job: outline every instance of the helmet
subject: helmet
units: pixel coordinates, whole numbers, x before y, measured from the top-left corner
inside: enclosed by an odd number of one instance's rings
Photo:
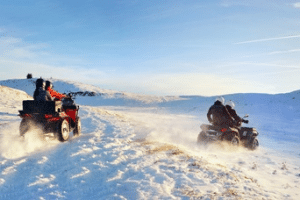
[[[46,89],[49,87],[52,89],[53,86],[51,82],[50,81],[46,81],[46,87],[45,85]]]
[[[223,105],[225,103],[225,99],[221,96],[219,97],[217,97],[215,101],[216,103],[218,101],[222,103]]]
[[[226,105],[232,107],[230,108],[234,109],[235,105],[231,100],[227,102]]]
[[[42,87],[43,89],[45,87],[45,83],[43,79],[41,78],[40,78],[36,80],[36,88]]]

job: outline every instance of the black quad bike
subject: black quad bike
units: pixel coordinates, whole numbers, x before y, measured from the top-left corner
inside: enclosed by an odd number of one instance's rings
[[[257,137],[259,133],[257,132],[256,128],[244,127],[241,126],[242,122],[237,122],[235,126],[233,127],[222,127],[206,124],[202,124],[200,127],[202,131],[199,134],[197,140],[198,143],[206,143],[216,141],[227,141],[231,143],[233,145],[238,146],[242,144],[247,148],[254,150],[259,146],[259,143]],[[248,117],[247,115],[244,117]]]
[[[78,115],[79,106],[75,104],[75,103],[70,95],[59,101],[39,101],[29,100],[23,101],[23,110],[19,110],[19,115],[22,119],[20,125],[20,135],[23,136],[28,131],[29,131],[32,125],[36,125],[40,127],[44,133],[53,133],[61,141],[68,141],[70,132],[73,131],[73,136],[79,136],[81,133],[81,123],[80,119]]]

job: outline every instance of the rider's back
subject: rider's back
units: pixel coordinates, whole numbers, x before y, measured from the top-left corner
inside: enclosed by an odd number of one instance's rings
[[[41,88],[37,88],[34,93],[34,100],[39,101],[50,101],[52,100],[51,96],[48,91],[46,91]]]
[[[217,126],[223,126],[228,124],[228,119],[229,121],[230,117],[226,111],[225,105],[216,103],[210,107],[208,114],[211,115],[212,115],[212,123]]]

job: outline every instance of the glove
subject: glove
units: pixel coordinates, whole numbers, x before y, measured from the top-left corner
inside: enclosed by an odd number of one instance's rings
[[[247,120],[243,120],[244,123],[248,124],[249,121]]]

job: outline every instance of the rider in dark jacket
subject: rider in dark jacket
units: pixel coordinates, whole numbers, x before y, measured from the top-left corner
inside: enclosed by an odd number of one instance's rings
[[[218,98],[217,98],[214,104],[210,107],[208,112],[207,115],[208,121],[214,125],[215,126],[227,127],[230,126],[233,120],[232,116],[230,114],[224,105],[224,98],[222,97]]]
[[[230,114],[234,119],[235,120],[231,123],[233,124],[230,124],[231,128],[233,126],[239,125],[237,124],[240,122],[248,123],[248,120],[245,120],[238,116],[235,110],[234,109],[235,105],[231,100],[225,104],[227,105],[225,106],[228,111]]]
[[[49,92],[45,90],[45,83],[43,79],[41,78],[39,79],[37,79],[36,84],[36,89],[35,89],[33,97],[34,97],[34,100],[39,101],[52,101],[52,98]]]

